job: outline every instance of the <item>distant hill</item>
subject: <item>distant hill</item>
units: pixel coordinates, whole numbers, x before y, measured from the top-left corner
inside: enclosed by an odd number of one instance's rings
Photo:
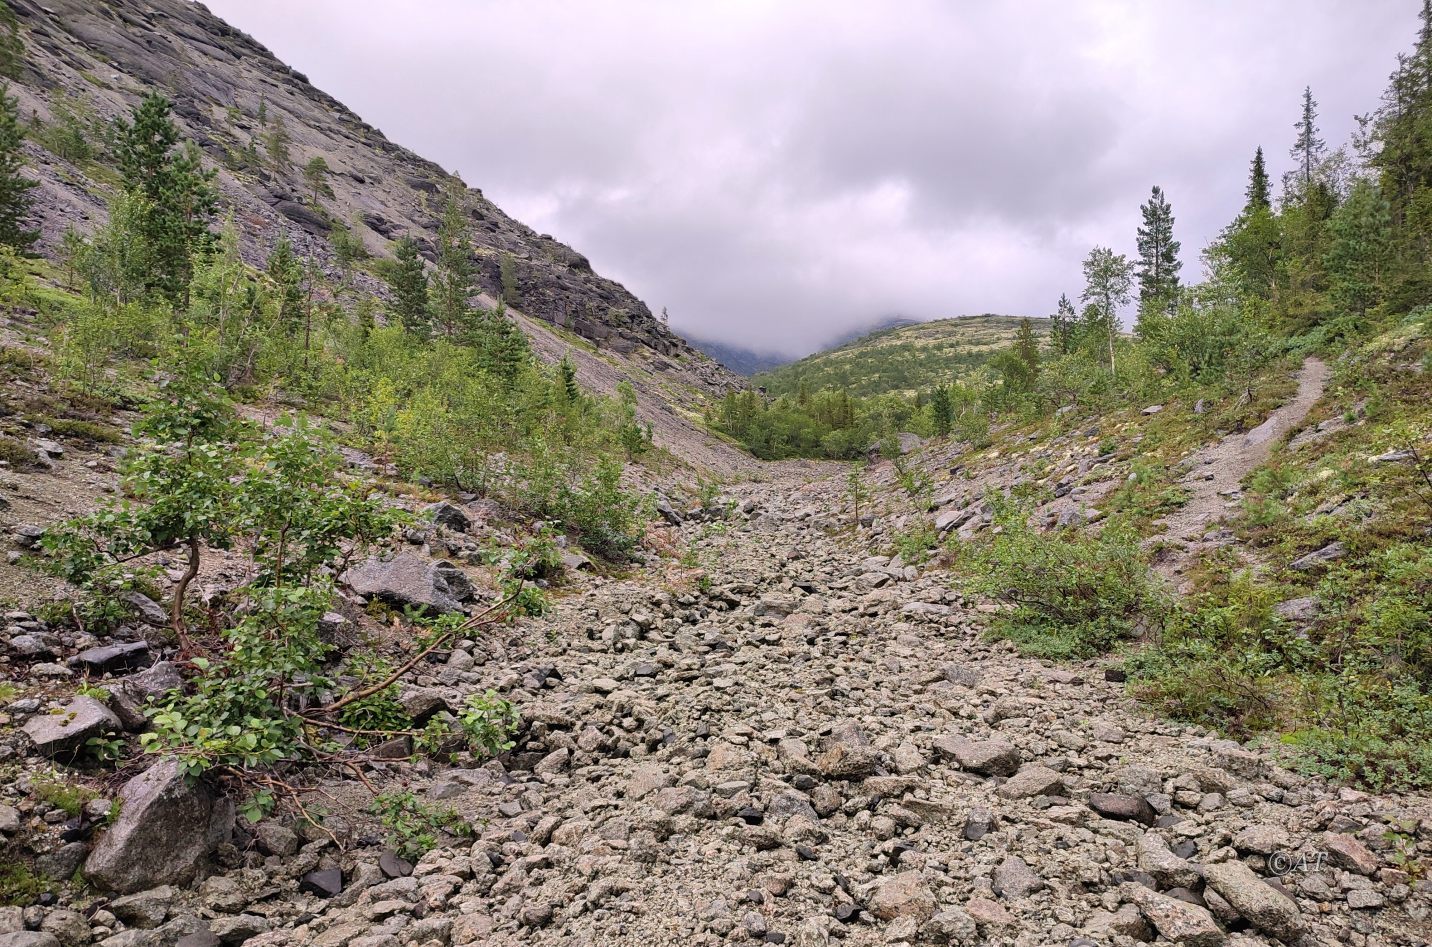
[[[803,380],[809,389],[845,388],[853,394],[870,395],[892,392],[911,392],[956,379],[984,364],[992,353],[1011,344],[1023,317],[987,314],[920,322],[901,321],[898,325],[871,332],[853,340],[752,378],[773,394],[794,393]],[[1036,333],[1043,337],[1049,332],[1049,319],[1032,318]]]
[[[693,347],[739,375],[750,376],[777,368],[788,363],[792,360],[789,356],[771,352],[761,352],[712,340],[702,339],[686,334],[685,338]]]

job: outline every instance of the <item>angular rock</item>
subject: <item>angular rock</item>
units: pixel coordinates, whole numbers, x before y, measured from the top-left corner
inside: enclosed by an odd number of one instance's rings
[[[1147,800],[1139,796],[1128,794],[1104,793],[1091,793],[1088,798],[1088,806],[1106,818],[1127,821],[1135,821],[1151,827],[1157,819],[1157,814]]]
[[[953,759],[961,768],[984,775],[995,776],[1011,776],[1017,771],[1021,758],[1018,749],[1008,742],[998,739],[978,741],[957,735],[946,735],[935,739],[933,746],[937,753],[946,758]]]
[[[1314,570],[1330,562],[1344,557],[1348,551],[1343,541],[1335,541],[1323,547],[1307,554],[1293,561],[1289,567],[1295,571],[1305,572]]]
[[[995,868],[992,877],[992,886],[995,893],[1007,900],[1024,898],[1044,888],[1046,883],[1020,858],[1010,855]]]
[[[141,669],[151,665],[152,657],[147,642],[139,641],[91,648],[81,652],[75,658],[75,662],[89,672],[96,674],[114,674]]]
[[[1225,936],[1213,917],[1206,909],[1160,894],[1140,885],[1132,885],[1131,890],[1132,899],[1143,915],[1165,939],[1173,943],[1196,947],[1217,947],[1224,942]]]
[[[1361,875],[1372,876],[1380,866],[1377,858],[1369,849],[1353,836],[1343,833],[1328,832],[1323,835],[1323,844],[1328,854],[1328,860],[1335,866]]]
[[[109,910],[127,924],[144,929],[152,929],[162,924],[168,915],[170,905],[179,894],[177,889],[167,884],[153,889],[138,892],[117,898],[109,904]]]
[[[1242,862],[1232,861],[1204,866],[1204,875],[1208,885],[1222,897],[1244,918],[1260,930],[1288,943],[1294,943],[1301,937],[1305,927],[1299,907],[1293,899],[1274,889]]]
[[[390,558],[371,558],[350,567],[339,579],[357,594],[400,606],[420,607],[436,613],[462,612],[462,599],[471,597],[471,587],[451,563],[430,560],[415,553],[401,552]]]
[[[920,923],[929,920],[935,913],[936,903],[934,895],[919,872],[907,870],[883,881],[870,898],[867,909],[877,917],[888,921],[910,916]]]
[[[997,794],[1005,798],[1019,799],[1061,794],[1065,791],[1061,774],[1042,765],[1032,764],[1024,767],[997,789]]]
[[[90,738],[119,731],[121,727],[120,721],[106,705],[93,697],[78,696],[61,705],[52,712],[35,714],[22,728],[40,754],[52,757],[73,753],[82,747]]]
[[[471,525],[471,519],[464,510],[454,504],[444,501],[431,504],[425,508],[424,513],[428,519],[437,525],[447,528],[456,532],[466,532]]]
[[[218,797],[201,781],[190,784],[183,775],[178,759],[165,758],[128,782],[118,793],[118,818],[101,837],[84,865],[85,876],[99,888],[122,893],[131,893],[168,883],[183,883],[193,878],[215,846],[227,839],[233,827],[234,813],[232,802]]]
[[[315,870],[307,873],[300,879],[299,890],[323,898],[331,898],[343,892],[343,878],[341,870],[335,868]]]

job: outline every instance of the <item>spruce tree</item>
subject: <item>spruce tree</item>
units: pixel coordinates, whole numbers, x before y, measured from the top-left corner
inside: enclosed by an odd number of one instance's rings
[[[209,225],[218,200],[212,184],[214,172],[203,169],[197,150],[190,143],[181,147],[179,131],[170,117],[171,105],[164,97],[151,93],[133,111],[129,121],[119,120],[115,133],[115,148],[124,190],[142,199],[143,215],[136,223],[153,266],[148,285],[179,305],[186,302],[194,255],[210,243]]]
[[[1066,294],[1061,294],[1055,312],[1051,318],[1052,328],[1052,342],[1055,350],[1062,354],[1068,354],[1073,351],[1077,326],[1078,317],[1075,307]]]
[[[6,0],[0,0],[0,78],[11,80],[19,78],[24,62],[24,44],[20,34],[18,18]]]
[[[953,407],[948,388],[942,384],[934,388],[930,398],[930,405],[933,424],[936,435],[942,437],[946,436],[952,431],[954,416]]]
[[[31,191],[38,183],[22,175],[24,161],[22,151],[23,131],[18,115],[16,99],[8,94],[8,88],[0,85],[0,243],[18,252],[27,251],[38,236],[38,231],[26,229],[24,224],[30,213],[32,202]]]
[[[304,296],[303,287],[304,269],[287,236],[281,236],[270,253],[266,262],[265,270],[272,282],[277,306],[276,319],[285,332],[291,335],[297,330],[304,308]]]
[[[1160,186],[1154,186],[1149,201],[1141,206],[1142,223],[1137,232],[1139,297],[1141,313],[1166,313],[1176,302],[1181,264],[1178,258],[1180,245],[1173,235],[1174,220],[1170,207]]]
[[[1329,277],[1329,289],[1334,302],[1347,314],[1360,317],[1381,299],[1384,275],[1390,262],[1389,238],[1391,229],[1391,218],[1388,203],[1375,185],[1367,181],[1359,181],[1329,221],[1327,230],[1330,240],[1324,263]]]
[[[326,178],[331,174],[331,169],[326,160],[321,154],[309,160],[303,167],[303,177],[310,190],[311,202],[316,205],[320,197],[333,197],[333,191]]]
[[[392,311],[407,330],[425,338],[431,332],[431,319],[428,295],[428,277],[416,243],[411,237],[405,237],[397,242],[395,249],[395,264],[387,271],[387,280],[393,298]]]
[[[1261,146],[1256,149],[1254,158],[1251,166],[1250,179],[1246,192],[1245,214],[1250,214],[1259,210],[1267,210],[1271,208],[1270,182],[1267,174],[1264,156]]]
[[[438,234],[438,259],[431,285],[431,312],[434,323],[444,335],[452,338],[475,327],[470,297],[474,294],[475,274],[472,258],[473,249],[466,232],[461,191],[455,186],[449,190]]]
[[[1297,163],[1293,172],[1294,192],[1299,198],[1304,198],[1310,193],[1325,153],[1325,143],[1318,135],[1320,130],[1317,126],[1317,104],[1312,96],[1310,87],[1305,87],[1301,117],[1295,125],[1297,137],[1290,153]]]
[[[1019,324],[1013,348],[1014,355],[1024,367],[1027,378],[1031,381],[1038,375],[1040,364],[1039,342],[1034,330],[1032,321],[1028,318],[1022,318]]]

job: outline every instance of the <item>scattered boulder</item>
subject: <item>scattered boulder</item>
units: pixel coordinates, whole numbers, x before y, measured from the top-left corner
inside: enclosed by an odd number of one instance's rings
[[[1223,898],[1244,918],[1259,929],[1287,943],[1295,943],[1305,930],[1299,907],[1293,899],[1274,889],[1242,862],[1231,861],[1204,866],[1204,876],[1209,886]]]
[[[471,527],[471,519],[466,512],[456,505],[446,501],[439,501],[428,506],[424,512],[427,518],[437,525],[447,528],[456,532],[465,532]]]
[[[1018,749],[1008,742],[998,739],[979,741],[956,735],[938,737],[933,744],[937,753],[946,758],[952,759],[963,769],[989,776],[1012,776],[1017,771],[1021,758]]]
[[[231,801],[218,797],[202,780],[189,784],[177,759],[164,758],[128,782],[118,793],[118,818],[99,839],[83,868],[87,879],[101,889],[127,894],[166,884],[181,884],[193,879],[217,844],[229,838],[235,815]]]
[[[994,892],[1007,900],[1024,898],[1044,888],[1046,883],[1020,858],[1012,856],[1005,858],[995,869],[992,876],[992,884]]]
[[[1021,799],[1062,794],[1064,790],[1063,778],[1060,773],[1041,765],[1033,764],[1023,767],[996,790],[999,796],[1011,799]]]
[[[1144,917],[1168,941],[1190,947],[1217,947],[1224,942],[1225,934],[1207,909],[1156,892],[1140,885],[1131,885],[1131,897]]]
[[[882,882],[870,898],[868,910],[878,918],[889,921],[904,917],[912,917],[918,922],[925,922],[934,916],[936,906],[935,896],[918,871],[905,871]]]
[[[51,757],[70,754],[82,748],[90,738],[116,732],[121,729],[120,721],[110,709],[94,697],[76,696],[49,713],[35,714],[22,728],[40,754]]]
[[[1088,798],[1088,805],[1103,817],[1123,821],[1135,821],[1151,827],[1157,819],[1157,814],[1151,805],[1142,797],[1130,794],[1106,793],[1091,793]]]
[[[1295,571],[1304,572],[1312,571],[1321,568],[1330,562],[1346,557],[1347,549],[1343,541],[1334,541],[1319,549],[1309,553],[1293,561],[1289,567]]]
[[[420,607],[436,613],[450,613],[463,611],[463,599],[472,597],[472,588],[461,571],[446,561],[433,561],[415,553],[401,552],[390,558],[370,558],[355,565],[343,573],[339,579],[357,594],[400,606]]]
[[[121,643],[87,649],[75,656],[74,663],[92,674],[114,674],[141,669],[150,665],[152,658],[148,642],[138,641],[129,643]]]

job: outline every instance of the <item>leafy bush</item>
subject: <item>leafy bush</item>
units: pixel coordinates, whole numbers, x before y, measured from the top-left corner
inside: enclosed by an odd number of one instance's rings
[[[969,591],[994,597],[1011,607],[997,615],[990,628],[994,636],[1011,640],[1027,653],[1054,658],[1085,658],[1105,652],[1158,623],[1167,609],[1167,594],[1149,568],[1136,534],[1125,526],[1111,522],[1099,533],[1066,530],[1044,535],[1030,525],[1028,510],[1007,500],[995,499],[997,534],[964,548],[957,563]]]

